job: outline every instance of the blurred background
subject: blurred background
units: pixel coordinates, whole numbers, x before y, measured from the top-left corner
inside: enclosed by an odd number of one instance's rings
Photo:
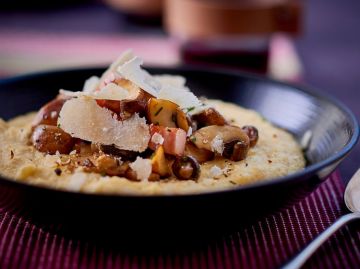
[[[124,50],[130,48],[144,59],[146,65],[171,66],[190,64],[216,68],[224,68],[261,74],[282,80],[309,85],[337,97],[352,109],[358,118],[360,117],[360,93],[357,88],[360,83],[360,15],[360,1],[354,0],[341,1],[315,0],[303,1],[297,0],[123,0],[55,0],[46,2],[42,0],[23,1],[19,0],[3,0],[0,9],[0,77],[7,77],[29,72],[62,68],[107,65],[112,61]],[[359,165],[360,151],[359,146],[340,168],[346,181]]]

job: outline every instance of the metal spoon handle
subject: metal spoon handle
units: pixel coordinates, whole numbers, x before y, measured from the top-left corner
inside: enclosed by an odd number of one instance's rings
[[[289,262],[281,268],[285,269],[296,269],[300,268],[323,243],[338,230],[343,226],[348,223],[356,219],[360,219],[360,213],[351,213],[345,215],[341,217],[329,227],[325,230],[319,235],[306,247]]]

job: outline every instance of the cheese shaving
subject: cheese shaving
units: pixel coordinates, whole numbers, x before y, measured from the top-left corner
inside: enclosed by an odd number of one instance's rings
[[[154,133],[151,139],[151,143],[152,141],[153,143],[158,145],[162,145],[164,141],[164,139],[162,135],[156,132],[157,133]]]
[[[127,150],[142,152],[146,150],[150,138],[149,127],[146,123],[145,118],[140,118],[138,114],[136,113],[130,118],[124,121],[118,121],[112,112],[105,108],[98,106],[95,100],[82,97],[81,98],[69,99],[64,105],[60,112],[60,116],[58,122],[63,130],[71,135],[71,136],[96,143],[108,145],[114,144],[117,148]],[[106,129],[106,132],[102,131]]]
[[[218,178],[223,174],[223,170],[217,166],[215,165],[211,167],[209,171],[209,173],[210,177],[214,178]]]
[[[186,87],[174,87],[173,85],[169,84],[163,84],[157,98],[162,99],[169,100],[177,104],[182,109],[186,109],[191,110],[189,109],[194,108],[202,106],[202,104],[198,98]]]
[[[161,87],[161,84],[146,71],[141,68],[142,63],[143,65],[143,61],[142,59],[138,57],[134,57],[116,69],[119,74],[126,79],[128,79],[148,93],[156,97],[158,96],[158,93]]]
[[[161,75],[154,75],[153,77],[163,85],[170,85],[176,87],[182,88],[185,87],[186,80],[184,77],[177,75],[172,75],[165,74]]]
[[[93,76],[91,77],[85,81],[83,88],[83,92],[87,93],[91,93],[96,91],[96,90],[99,85],[99,81],[100,81],[99,77],[95,76]]]
[[[187,137],[190,137],[191,136],[193,132],[192,127],[189,127],[187,133]]]
[[[109,83],[103,88],[100,91],[92,93],[94,94],[92,95],[97,98],[94,99],[98,99],[117,100],[123,100],[129,97],[129,92],[125,89],[113,83]]]
[[[221,136],[218,135],[217,134],[211,142],[211,147],[212,151],[217,153],[221,155],[223,153],[224,147],[223,138],[222,140]]]
[[[91,92],[78,91],[74,92],[61,89],[59,92],[60,94],[71,97],[86,97],[94,99],[115,100],[123,100],[129,98],[129,91],[122,87],[118,86],[118,85],[113,83],[109,83],[103,88],[99,91]]]
[[[121,66],[135,57],[131,49],[128,49],[119,56],[110,66],[107,71],[116,71],[116,69],[120,66]]]
[[[178,104],[181,109],[187,110],[191,114],[198,113],[206,109],[201,102],[185,85],[186,81],[184,77],[169,75],[163,75],[151,76],[148,72],[141,68],[143,61],[142,59],[134,55],[131,51],[126,51],[118,60],[114,62],[104,74],[101,79],[102,80],[111,72],[115,71],[122,77],[130,81],[153,96],[162,99],[168,100]]]
[[[151,160],[147,159],[144,159],[138,156],[136,160],[133,162],[129,164],[130,168],[136,172],[137,178],[139,180],[147,181],[152,171],[152,167]]]

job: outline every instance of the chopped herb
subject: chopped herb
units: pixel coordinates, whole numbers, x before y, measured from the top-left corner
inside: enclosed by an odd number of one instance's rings
[[[230,122],[233,123],[235,122],[235,119],[231,118],[233,119],[230,119]]]
[[[194,105],[193,107],[191,107],[187,108],[187,112],[189,112],[195,109]]]
[[[196,141],[196,137],[195,136],[191,136],[190,139],[194,144]]]
[[[13,159],[14,157],[14,153],[12,149],[10,152],[10,159]]]
[[[106,172],[101,172],[101,176],[104,177],[107,175]]]
[[[62,172],[63,171],[59,168],[56,168],[54,171],[56,175],[60,176]]]
[[[246,163],[245,165],[247,168],[248,164],[248,163]]]
[[[155,113],[154,115],[157,116],[163,109],[163,107],[160,107]]]
[[[61,128],[61,124],[60,123],[56,125],[58,126],[56,127]]]

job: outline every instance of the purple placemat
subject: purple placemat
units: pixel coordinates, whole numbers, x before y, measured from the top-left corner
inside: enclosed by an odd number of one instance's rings
[[[179,252],[163,252],[148,254],[116,250],[84,241],[74,240],[44,231],[19,217],[14,216],[0,208],[0,268],[230,268],[277,268],[301,249],[313,238],[346,211],[342,198],[344,187],[338,173],[336,172],[313,193],[293,207],[263,218],[259,221],[235,233],[196,249],[191,246]],[[359,268],[360,262],[360,232],[356,227],[345,227],[321,247],[305,266],[307,268]]]

